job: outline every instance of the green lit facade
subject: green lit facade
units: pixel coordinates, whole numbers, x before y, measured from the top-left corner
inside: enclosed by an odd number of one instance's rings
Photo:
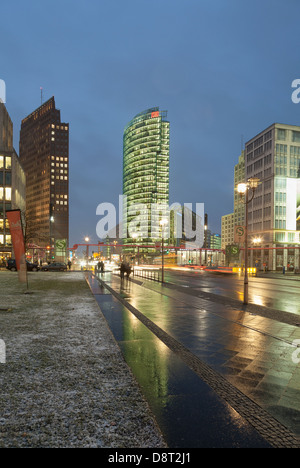
[[[156,204],[169,205],[169,150],[170,124],[167,120],[167,111],[160,111],[157,107],[143,111],[134,117],[125,128],[123,138],[123,193],[125,202],[123,208],[123,216],[125,213],[127,220],[127,224],[123,225],[123,242],[132,244],[133,240],[139,244],[153,245],[160,236],[159,231],[156,236],[151,236],[151,205]],[[147,207],[147,215],[140,215],[141,230],[143,234],[148,233],[148,236],[139,236],[134,240],[127,228],[130,226],[131,221],[135,218],[135,214],[130,214],[130,206],[136,205],[141,204]]]

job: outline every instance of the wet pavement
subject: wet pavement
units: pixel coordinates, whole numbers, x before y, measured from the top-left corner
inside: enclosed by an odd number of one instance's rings
[[[100,277],[105,281],[101,287],[95,277],[91,277],[90,284],[101,309],[149,403],[170,447],[299,447],[300,421],[300,400],[299,396],[300,366],[293,359],[297,350],[293,342],[300,338],[300,328],[226,305],[198,297],[151,281],[126,280],[107,272]]]
[[[249,275],[249,302],[252,304],[280,310],[299,315],[299,323],[300,321],[300,289],[299,285],[300,278],[298,275],[290,274],[285,275],[277,273],[262,273],[257,277]],[[184,270],[166,269],[165,274],[165,281],[200,291],[204,293],[214,294],[243,302],[244,286],[244,277],[240,274],[224,274],[212,273],[202,270],[196,270],[188,269]]]

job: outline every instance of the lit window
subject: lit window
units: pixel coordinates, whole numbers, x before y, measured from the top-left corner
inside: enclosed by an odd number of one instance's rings
[[[7,187],[5,189],[5,198],[7,201],[11,201],[11,188]]]
[[[11,157],[6,156],[5,161],[5,168],[7,169],[11,169]]]

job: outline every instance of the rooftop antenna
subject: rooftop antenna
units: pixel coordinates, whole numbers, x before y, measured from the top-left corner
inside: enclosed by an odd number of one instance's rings
[[[241,151],[243,151],[244,145],[244,135],[241,135]]]
[[[40,87],[41,93],[41,106],[43,103],[43,89],[44,88]]]

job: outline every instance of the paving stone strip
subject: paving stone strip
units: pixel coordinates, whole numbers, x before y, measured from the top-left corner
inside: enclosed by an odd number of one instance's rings
[[[300,440],[289,430],[262,408],[236,388],[221,375],[215,371],[187,349],[179,342],[159,327],[142,313],[133,306],[123,297],[100,278],[97,277],[98,281],[131,312],[168,347],[174,352],[205,382],[222,398],[245,419],[275,448],[300,448]]]

